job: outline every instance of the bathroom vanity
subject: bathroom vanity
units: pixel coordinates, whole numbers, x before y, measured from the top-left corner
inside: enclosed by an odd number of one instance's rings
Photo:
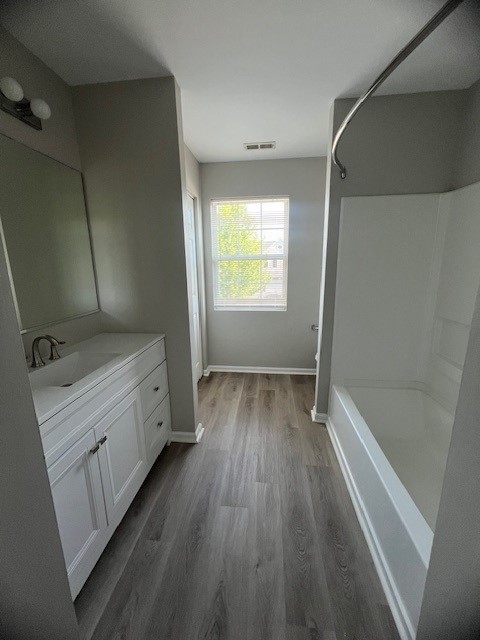
[[[63,350],[61,358],[37,369],[31,369],[29,374],[62,544],[72,597],[77,595],[124,515],[158,455],[170,439],[171,423],[164,336],[148,334],[101,334]]]

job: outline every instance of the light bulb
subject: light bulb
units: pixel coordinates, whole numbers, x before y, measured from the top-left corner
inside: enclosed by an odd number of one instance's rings
[[[0,89],[4,96],[10,100],[16,102],[18,102],[22,100],[24,96],[23,90],[20,84],[14,79],[10,77],[3,77],[0,81]]]
[[[30,101],[30,108],[33,114],[42,120],[46,120],[50,118],[51,114],[51,110],[48,104],[44,100],[37,98],[35,98]]]

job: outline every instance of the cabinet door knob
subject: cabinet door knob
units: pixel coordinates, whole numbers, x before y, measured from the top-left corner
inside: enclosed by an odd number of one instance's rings
[[[89,450],[89,453],[93,455],[94,454],[99,450],[100,446],[98,443],[95,446]]]
[[[158,392],[159,390],[159,386],[155,386],[154,388],[154,392]]]
[[[159,428],[162,427],[163,423],[163,421],[161,421],[157,423],[157,425]]]
[[[98,442],[99,445],[103,445],[106,441],[107,440],[107,436],[106,435],[102,437]]]

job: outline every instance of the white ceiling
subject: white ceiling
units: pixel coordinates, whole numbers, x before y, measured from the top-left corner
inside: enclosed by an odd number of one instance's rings
[[[174,74],[182,90],[185,141],[201,162],[326,155],[329,108],[335,97],[358,95],[444,2],[438,0],[21,0],[1,0],[0,23],[71,85]],[[480,9],[478,0],[466,0],[391,77],[382,89],[382,93],[398,93],[469,87],[480,75]],[[276,151],[246,152],[243,142],[277,140]]]

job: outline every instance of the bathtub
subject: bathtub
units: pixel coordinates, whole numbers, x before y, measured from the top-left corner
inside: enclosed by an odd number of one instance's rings
[[[330,411],[327,426],[359,519],[402,639],[411,640],[415,637],[433,538],[433,533],[438,507],[453,421],[453,417],[421,388],[394,388],[333,385],[331,393]]]

